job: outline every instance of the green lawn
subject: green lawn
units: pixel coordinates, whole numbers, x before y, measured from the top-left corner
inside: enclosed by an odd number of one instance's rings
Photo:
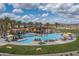
[[[72,51],[79,50],[79,36],[77,36],[77,40],[73,42],[65,44],[59,45],[55,45],[45,46],[20,46],[12,45],[13,48],[11,49],[6,48],[7,45],[5,46],[0,47],[0,52],[9,53],[13,54],[26,55],[31,55],[44,54],[57,53],[65,52]],[[36,51],[36,48],[40,48],[41,47],[42,49],[42,51]]]

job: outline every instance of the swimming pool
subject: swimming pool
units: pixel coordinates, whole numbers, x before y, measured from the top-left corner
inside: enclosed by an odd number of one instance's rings
[[[24,34],[21,36],[23,39],[16,41],[18,42],[31,43],[36,39],[41,39],[42,41],[49,40],[59,40],[63,38],[63,35],[60,33],[47,34],[46,35],[44,34],[40,36],[35,36],[33,32],[33,34],[25,33],[27,34]]]

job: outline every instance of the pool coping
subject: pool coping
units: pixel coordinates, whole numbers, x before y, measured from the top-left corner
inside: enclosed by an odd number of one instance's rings
[[[68,40],[64,41],[60,40],[62,41],[59,40],[55,42],[51,42],[50,44],[50,42],[46,44],[41,44],[29,43],[17,42],[7,42],[7,44],[16,45],[23,46],[21,45],[26,46],[41,46],[52,45],[65,44],[72,42],[76,40],[76,38],[72,39],[74,40]]]

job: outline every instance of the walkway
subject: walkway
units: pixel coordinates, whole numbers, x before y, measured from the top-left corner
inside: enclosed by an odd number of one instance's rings
[[[0,38],[0,46],[2,46],[7,44],[9,43],[4,40],[6,39]]]
[[[72,39],[74,40],[68,40],[64,41],[60,40],[53,42],[48,42],[45,44],[40,44],[42,45],[53,45],[60,44],[64,44],[72,42],[76,40],[76,38]],[[30,46],[39,46],[41,45],[37,43],[29,43],[17,42],[10,42],[7,44],[17,45]]]

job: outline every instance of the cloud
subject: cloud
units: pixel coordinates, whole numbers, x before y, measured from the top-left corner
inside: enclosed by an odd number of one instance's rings
[[[40,4],[39,9],[50,11],[51,11],[60,7],[61,4],[59,3],[48,3],[50,4],[41,5]]]
[[[66,23],[79,23],[79,4],[77,3],[42,3],[44,4],[36,3],[12,3],[8,5],[12,5],[14,9],[13,12],[14,13],[2,13],[0,16],[0,17],[7,16],[8,16],[15,19],[19,20],[23,21],[22,20],[26,21],[30,21],[28,20],[35,22],[36,21],[43,22],[47,22],[54,23],[52,22]],[[33,15],[29,13],[29,15],[25,15],[21,16],[15,14],[18,13],[23,13],[23,9],[36,9],[37,7],[37,11],[39,9],[40,10],[42,10],[48,13],[42,13],[44,14],[40,15],[40,17],[36,14],[37,15]],[[6,9],[4,4],[0,4],[0,12],[5,11],[5,9]],[[57,15],[53,17],[53,15],[49,16],[50,19],[46,19],[49,17],[47,16],[51,14],[49,13],[55,14]]]
[[[51,13],[55,13],[60,16],[71,18],[77,17],[75,16],[73,17],[71,16],[75,15],[79,14],[79,4],[77,3],[42,3],[44,4],[36,3],[11,3],[10,6],[11,4],[14,8],[25,9],[32,9],[36,8],[47,11],[51,11]]]
[[[22,9],[15,9],[11,12],[19,14],[17,13],[23,13]]]
[[[33,15],[29,14],[31,15],[26,15],[20,16],[13,13],[2,13],[1,15],[0,13],[0,18],[3,18],[8,17],[12,20],[20,21],[24,22],[33,21],[35,19]]]
[[[21,19],[21,16],[16,15],[12,13],[2,13],[1,15],[0,13],[0,18],[10,17],[11,20],[16,20],[16,21]]]
[[[11,13],[2,13],[0,16],[0,17],[4,18],[5,17],[14,17],[15,15]]]
[[[15,8],[17,8],[21,9],[19,8],[24,9],[31,9],[34,8],[32,9],[38,8],[36,7],[40,4],[38,3],[39,4],[35,3],[11,3],[8,5],[12,5],[14,9]]]
[[[0,12],[1,12],[5,11],[6,7],[5,8],[5,4],[1,3],[0,4]]]
[[[48,13],[44,13],[43,15],[42,13],[42,17],[44,17],[48,16]]]
[[[60,16],[61,17],[66,18],[70,20],[71,19],[75,19],[73,20],[78,19],[79,11],[79,4],[77,3],[48,3],[50,4],[41,5],[40,4],[39,9],[49,11],[52,13],[54,13]]]
[[[47,20],[44,18],[43,17],[42,22],[46,23]]]
[[[31,21],[35,22],[39,21],[39,18],[36,18]]]
[[[25,20],[30,20],[32,18],[30,16],[26,15],[25,15],[20,19]]]

